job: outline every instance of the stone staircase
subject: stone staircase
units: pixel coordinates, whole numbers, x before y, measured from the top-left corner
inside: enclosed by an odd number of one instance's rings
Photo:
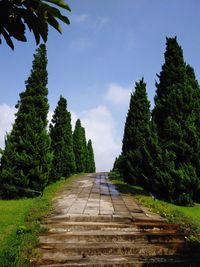
[[[121,194],[113,184],[109,181],[106,173],[99,173],[81,177],[68,185],[58,195],[54,200],[53,205],[53,212],[49,216],[45,225],[49,231],[40,235],[40,242],[36,250],[39,258],[31,259],[31,267],[72,267],[77,266],[92,267],[126,267],[131,266],[135,267],[144,266],[163,266],[200,267],[200,247],[190,246],[185,242],[185,235],[181,233],[177,224],[168,224],[166,220],[142,206],[132,197],[127,194]]]
[[[51,217],[48,222],[49,231],[40,235],[40,243],[37,249],[38,254],[40,258],[31,260],[31,266],[49,267],[86,266],[104,267],[149,266],[200,266],[200,251],[199,247],[192,247],[186,244],[184,234],[179,232],[179,228],[177,224],[169,224],[164,221],[148,219],[142,220],[141,219],[133,221],[128,218],[118,218],[113,219],[108,216],[74,216],[64,219]]]

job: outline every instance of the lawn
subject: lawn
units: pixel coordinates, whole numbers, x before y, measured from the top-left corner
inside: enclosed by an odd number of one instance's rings
[[[24,267],[29,266],[29,262],[33,252],[33,248],[38,242],[37,236],[39,232],[46,230],[41,227],[41,222],[44,221],[47,215],[50,211],[52,206],[52,200],[56,193],[74,179],[81,175],[75,175],[65,180],[61,180],[51,185],[47,186],[42,197],[32,198],[34,199],[10,200],[0,200],[0,228],[1,232],[0,237],[0,267]]]
[[[0,240],[0,266],[4,266],[4,257],[5,252],[8,248],[12,247],[13,240],[14,240],[16,236],[16,232],[19,227],[24,224],[25,218],[26,218],[31,207],[34,203],[36,199],[25,199],[21,200],[0,200],[0,227],[1,231]],[[9,260],[13,261],[13,258]]]
[[[174,206],[181,212],[186,216],[190,218],[192,219],[190,220],[195,221],[199,228],[200,228],[200,204],[197,204],[193,207],[183,207],[172,205]]]

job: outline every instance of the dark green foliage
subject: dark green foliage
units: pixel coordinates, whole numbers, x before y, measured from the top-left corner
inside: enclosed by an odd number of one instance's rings
[[[69,6],[62,0],[14,0],[10,1],[6,0],[2,0],[0,3],[0,36],[2,35],[9,46],[14,50],[14,45],[12,39],[12,37],[17,40],[25,42],[27,41],[25,31],[27,26],[33,33],[37,44],[39,44],[41,37],[46,43],[48,34],[48,26],[50,25],[56,29],[57,31],[61,32],[60,26],[57,20],[58,19],[67,24],[71,23],[67,17],[62,15],[59,9],[49,4],[50,3],[60,8],[70,11]],[[1,44],[1,38],[0,41]]]
[[[0,193],[3,198],[15,198],[27,196],[33,196],[38,194],[38,192],[30,191],[31,190],[42,192],[48,181],[49,174],[52,158],[52,154],[50,151],[50,139],[47,132],[47,124],[48,102],[47,97],[48,91],[46,87],[47,81],[47,72],[46,68],[47,64],[46,51],[45,45],[41,45],[34,56],[33,64],[30,76],[26,82],[26,91],[20,94],[20,99],[16,106],[18,109],[12,131],[7,137],[1,161],[1,173],[0,182],[1,186]]]
[[[94,156],[93,148],[92,146],[92,142],[93,141],[89,140],[87,145],[88,157],[88,163],[89,163],[88,165],[87,172],[90,172],[91,173],[96,171]]]
[[[155,124],[151,123],[147,137],[145,145],[142,150],[143,160],[143,168],[141,172],[141,177],[140,184],[154,195],[159,198],[167,200],[171,200],[171,196],[174,195],[174,190],[175,188],[174,181],[170,175],[170,171],[174,169],[174,159],[175,155],[171,152],[163,151],[160,145],[158,138]]]
[[[73,148],[72,126],[71,125],[71,114],[67,110],[67,102],[65,98],[61,96],[57,106],[54,113],[52,121],[50,125],[50,134],[52,142],[51,146],[53,151],[53,156],[54,154],[52,165],[51,175],[50,182],[58,180],[62,177],[68,177],[75,172],[76,168],[75,163],[75,158]]]
[[[188,79],[188,81],[193,88],[194,90],[194,106],[195,122],[196,130],[197,128],[196,135],[196,139],[197,137],[199,141],[200,139],[200,87],[196,79],[195,75],[194,70],[191,66],[187,65],[186,68],[187,75]],[[199,152],[199,147],[197,146],[195,151],[194,158],[194,164],[196,167],[197,174],[200,180],[200,168],[199,163],[200,165],[199,157],[200,159]],[[200,188],[196,190],[194,200],[199,202],[200,204]]]
[[[130,104],[127,116],[126,121],[123,140],[122,151],[121,167],[121,171],[125,181],[135,184],[136,180],[140,179],[142,158],[141,150],[145,143],[146,136],[148,132],[149,123],[150,119],[150,104],[147,98],[146,85],[143,79],[137,83],[136,81],[135,91],[131,96]]]
[[[80,119],[79,118],[76,122],[76,123],[73,135],[73,146],[75,157],[76,167],[76,171],[77,173],[84,172],[85,170],[85,154],[83,140],[83,128],[82,128]]]
[[[152,113],[153,121],[156,123],[160,145],[165,154],[168,153],[173,154],[174,161],[174,166],[168,171],[163,173],[163,180],[165,180],[165,184],[169,184],[172,179],[174,184],[174,194],[169,195],[168,198],[170,198],[175,202],[182,204],[190,203],[194,198],[195,193],[199,187],[199,176],[200,164],[199,160],[200,156],[199,120],[200,105],[199,88],[197,81],[196,81],[193,69],[185,64],[183,57],[183,53],[181,48],[178,44],[176,38],[167,38],[165,57],[165,62],[159,77],[159,83],[155,83],[157,88],[155,99],[155,107]]]
[[[114,162],[112,171],[120,173],[121,169],[122,169],[122,165],[123,159],[122,155],[119,155],[119,156],[115,158],[115,162]]]
[[[86,138],[85,131],[84,127],[82,127],[82,138],[81,136],[82,140],[83,150],[84,166],[84,171],[87,172],[88,166],[88,159],[89,161],[88,157],[87,144]]]

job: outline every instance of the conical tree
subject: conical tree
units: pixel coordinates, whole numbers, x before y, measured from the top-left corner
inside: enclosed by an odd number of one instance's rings
[[[117,157],[116,157],[114,162],[112,171],[116,172],[120,174],[122,173],[120,173],[122,168],[123,158],[121,154]]]
[[[200,146],[197,125],[197,114],[199,114],[199,110],[195,111],[198,105],[197,92],[196,84],[191,69],[186,65],[184,61],[182,48],[178,44],[175,36],[175,38],[167,38],[166,46],[165,61],[159,76],[159,83],[156,83],[155,107],[152,114],[153,120],[156,124],[157,128],[159,141],[163,151],[167,151],[174,154],[174,170],[171,174],[175,180],[175,192],[173,196],[170,196],[174,202],[181,204],[190,203],[194,196],[195,192],[199,186],[199,181],[198,177],[199,169],[199,156]]]
[[[76,122],[74,131],[73,136],[73,147],[75,156],[76,168],[76,172],[84,172],[85,170],[85,156],[83,140],[83,128],[82,128],[80,119],[79,118]]]
[[[200,139],[200,87],[197,80],[196,79],[194,69],[189,65],[186,66],[186,71],[188,79],[188,81],[190,85],[194,90],[194,107],[195,119],[196,135],[196,139],[197,137],[199,141]],[[196,171],[199,178],[200,180],[200,160],[199,162],[200,154],[200,150],[199,146],[194,144],[193,163],[194,166],[196,166]],[[194,200],[200,203],[200,186],[196,191],[195,193]],[[197,143],[196,140],[195,143]]]
[[[85,129],[86,128],[82,127],[82,138],[83,150],[84,166],[84,171],[87,172],[88,158],[87,143],[86,138]]]
[[[87,146],[88,156],[88,164],[89,162],[87,172],[95,172],[96,170],[95,162],[94,157],[94,153],[92,145],[92,141],[89,139]]]
[[[76,168],[75,163],[75,158],[73,148],[72,126],[71,125],[71,114],[67,110],[67,100],[63,97],[61,95],[56,108],[50,126],[50,134],[52,142],[51,145],[53,152],[54,157],[53,158],[51,174],[51,181],[55,181],[63,177],[67,177],[74,173]]]
[[[136,83],[135,92],[131,94],[130,104],[127,116],[125,125],[123,141],[122,150],[122,159],[123,163],[119,165],[121,165],[121,171],[123,175],[124,180],[130,183],[135,184],[137,179],[139,179],[141,171],[142,165],[141,167],[142,159],[141,149],[145,142],[146,137],[148,130],[150,119],[150,104],[147,98],[146,85],[143,79]]]
[[[18,109],[12,131],[7,137],[4,150],[1,161],[1,175],[0,179],[1,189],[1,196],[5,198],[17,198],[27,196],[33,196],[41,192],[42,192],[48,181],[50,168],[52,159],[52,154],[50,148],[50,138],[47,132],[47,126],[48,102],[47,98],[48,90],[46,86],[47,84],[47,72],[46,68],[47,64],[46,49],[45,45],[40,45],[34,57],[31,73],[26,83],[26,91],[20,94],[20,99],[16,106]]]

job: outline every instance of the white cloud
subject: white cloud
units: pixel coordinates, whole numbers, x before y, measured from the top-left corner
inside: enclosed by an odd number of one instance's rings
[[[90,17],[86,14],[82,13],[84,14],[73,14],[71,17],[71,22],[74,23],[79,24],[83,24],[87,25],[87,27],[94,29],[100,29],[105,26],[109,22],[109,18],[104,16],[105,17],[99,17],[93,18],[95,17]]]
[[[75,23],[81,23],[85,22],[88,18],[88,15],[86,14],[82,14],[78,15],[74,14],[71,18],[71,21]]]
[[[50,124],[54,113],[51,111],[49,111],[47,116],[48,124],[49,125]]]
[[[70,111],[71,115],[71,120],[72,128],[74,131],[76,120],[77,122],[78,117],[75,112],[71,111],[73,112]]]
[[[118,156],[121,150],[121,141],[117,137],[115,130],[116,130],[116,126],[113,118],[110,112],[106,106],[98,106],[98,107],[82,112],[81,121],[84,127],[85,127],[87,139],[91,139],[93,143],[93,146],[97,171],[107,171],[111,169],[113,165],[116,156]]]
[[[107,91],[105,95],[105,99],[109,102],[114,105],[121,106],[119,107],[123,106],[127,107],[128,103],[129,104],[131,93],[131,88],[126,88],[114,83],[110,83],[112,84],[109,84]]]
[[[108,17],[101,17],[97,18],[94,22],[93,20],[93,24],[92,24],[94,28],[100,28],[106,25],[107,23],[108,25],[109,19]]]
[[[7,133],[9,133],[12,127],[12,125],[14,122],[15,117],[14,115],[16,111],[15,107],[9,106],[6,104],[1,104],[0,107],[0,147],[4,148],[4,142],[6,134]]]
[[[107,24],[109,22],[109,18],[107,17],[103,17],[99,19],[101,20],[99,21],[101,24],[102,25]]]
[[[82,37],[75,39],[70,42],[69,47],[71,50],[77,52],[77,51],[80,52],[85,51],[83,50],[88,49],[92,47],[93,47],[94,43],[91,39],[85,37]]]

